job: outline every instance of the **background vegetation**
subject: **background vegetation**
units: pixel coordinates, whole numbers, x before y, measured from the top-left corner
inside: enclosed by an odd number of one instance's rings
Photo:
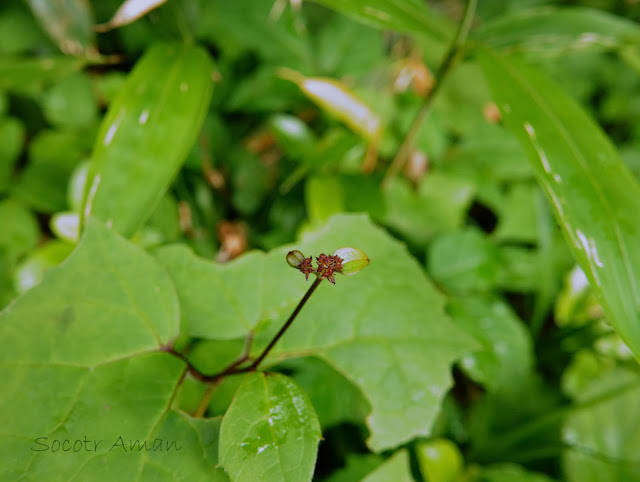
[[[123,480],[530,481],[640,481],[640,234],[640,26],[640,6],[633,1],[316,0],[312,2],[248,0],[173,0],[153,3],[150,12],[118,11],[122,0],[11,1],[0,5],[0,291],[0,415],[0,480]],[[218,377],[242,355],[258,356],[311,285],[284,262],[291,248],[313,256],[345,246],[361,248],[372,262],[361,274],[322,284],[262,366],[269,371]],[[182,450],[155,450],[155,441],[175,442]],[[74,441],[104,440],[99,447]],[[151,450],[132,445],[147,440]]]

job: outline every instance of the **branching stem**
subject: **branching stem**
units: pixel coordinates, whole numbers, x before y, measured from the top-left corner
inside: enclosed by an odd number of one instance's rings
[[[188,370],[191,374],[195,378],[203,382],[213,384],[212,388],[205,393],[205,398],[210,398],[214,388],[224,377],[237,374],[256,371],[262,362],[291,325],[303,307],[320,284],[323,278],[317,277],[284,324],[278,332],[264,349],[259,356],[248,365],[243,367],[241,366],[250,359],[250,353],[253,337],[252,332],[248,337],[243,354],[236,360],[219,373],[211,375],[205,375],[192,365],[188,359],[182,354],[177,352],[171,347],[164,348],[166,351],[182,359],[188,365]],[[197,413],[204,413],[202,403]],[[206,403],[208,406],[208,399]]]
[[[420,108],[413,121],[407,134],[404,139],[402,144],[386,173],[383,183],[386,184],[403,168],[413,148],[417,134],[445,78],[448,74],[457,59],[464,48],[471,26],[477,3],[477,0],[468,0],[464,14],[455,38],[452,44],[439,67],[435,76],[435,84],[425,97]]]

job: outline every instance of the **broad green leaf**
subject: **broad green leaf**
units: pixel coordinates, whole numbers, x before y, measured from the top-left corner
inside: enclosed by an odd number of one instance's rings
[[[220,463],[233,481],[283,481],[300,482],[312,479],[317,453],[317,447],[321,436],[320,427],[312,406],[304,393],[290,378],[279,374],[254,373],[246,376],[239,388],[231,405],[223,418],[220,430],[219,453]]]
[[[539,181],[550,201],[557,219],[566,235],[574,255],[586,274],[609,319],[636,357],[640,359],[640,251],[636,248],[640,243],[640,226],[637,221],[637,214],[640,210],[640,187],[623,163],[615,149],[602,131],[574,101],[536,70],[513,59],[507,59],[487,49],[478,54],[506,125],[516,133],[529,155]]]
[[[84,217],[91,215],[103,220],[127,237],[131,236],[151,214],[186,157],[198,135],[212,92],[212,65],[207,53],[199,47],[175,44],[158,44],[153,46],[135,66],[102,122],[94,148],[85,192]]]
[[[40,0],[26,0],[42,27],[56,43],[63,53],[76,56],[85,56],[97,53],[94,44],[95,38],[93,17],[89,0],[60,0],[56,1]]]
[[[48,272],[43,281],[4,313],[4,321],[1,326],[3,343],[7,345],[3,350],[3,360],[25,363],[55,363],[87,366],[134,355],[167,345],[178,334],[178,306],[174,288],[161,267],[147,254],[113,234],[97,221],[88,223],[86,232],[77,248],[62,266]]]
[[[517,138],[509,131],[500,125],[484,124],[465,135],[456,146],[451,149],[447,155],[446,162],[442,167],[448,173],[473,179],[484,179],[488,181],[517,180],[530,178],[534,175],[525,153]]]
[[[346,482],[359,481],[367,475],[372,472],[383,463],[384,459],[381,455],[369,453],[363,454],[347,454],[346,455],[345,466],[333,472],[326,480],[326,482]]]
[[[63,127],[81,128],[89,127],[98,120],[98,108],[88,76],[82,73],[74,73],[62,79],[49,89],[45,94],[42,101],[42,105],[45,117],[51,124]]]
[[[25,127],[23,123],[17,119],[11,118],[0,118],[0,193],[4,192],[7,188],[12,175],[15,164],[22,149],[25,133]]]
[[[475,478],[468,479],[473,482],[530,482],[553,482],[553,479],[541,473],[526,470],[524,467],[511,463],[494,464],[483,468]]]
[[[296,27],[296,20],[290,9],[286,9],[279,18],[274,18],[272,11],[273,3],[256,0],[246,0],[242,2],[231,2],[224,0],[210,0],[202,4],[202,8],[198,36],[217,44],[229,57],[237,57],[248,50],[257,52],[267,63],[306,70],[312,67],[312,52],[307,33]]]
[[[360,481],[363,482],[385,482],[389,481],[400,482],[413,482],[414,480],[410,472],[408,452],[404,449],[398,451],[376,469]]]
[[[82,68],[85,62],[83,60],[64,56],[57,57],[37,58],[7,57],[0,57],[0,89],[4,89],[10,91],[25,92],[30,93],[39,89],[44,84],[63,77]]]
[[[476,228],[469,227],[462,230],[444,234],[437,237],[429,246],[427,258],[429,271],[436,281],[448,291],[461,294],[473,292],[486,292],[497,284],[500,267],[499,252],[486,235]]]
[[[384,35],[382,31],[364,25],[342,15],[334,15],[317,36],[317,61],[321,75],[336,77],[365,75],[373,69],[377,63],[383,61],[384,49]],[[364,44],[367,48],[361,48]]]
[[[178,290],[183,321],[190,337],[229,340],[245,335],[254,328],[259,320],[264,262],[264,254],[257,252],[246,254],[232,263],[222,265],[197,257],[183,244],[169,247],[158,250],[160,260],[168,270]]]
[[[492,391],[505,391],[517,389],[520,382],[532,374],[534,361],[533,346],[530,336],[523,323],[505,303],[496,299],[484,298],[475,296],[456,299],[450,302],[447,310],[455,322],[467,333],[474,336],[483,348],[466,356],[460,362],[461,369],[472,379]]]
[[[173,441],[177,450],[152,450],[143,455],[144,467],[142,472],[137,480],[154,482],[195,481],[229,482],[229,478],[218,465],[219,435],[221,421],[219,417],[206,419],[200,418],[193,418],[179,411],[172,410],[167,413],[154,435],[153,441],[161,440],[164,448]]]
[[[13,262],[31,250],[38,242],[40,235],[37,219],[33,213],[25,207],[22,203],[15,199],[11,199],[0,200],[0,251],[7,255],[8,259]]]
[[[205,434],[199,422],[179,421],[168,409],[185,369],[184,362],[162,350],[178,333],[178,308],[175,292],[166,274],[152,257],[107,229],[99,222],[91,220],[78,246],[64,263],[46,273],[44,280],[0,314],[0,369],[4,387],[0,407],[5,417],[0,438],[4,457],[0,477],[9,480],[21,478],[56,480],[89,480],[112,479],[116,473],[130,480],[141,480],[141,470],[148,457],[149,469],[155,474],[170,458],[160,460],[160,452],[131,447],[132,442],[155,444],[158,437],[162,437],[162,444],[195,445],[172,459],[170,470],[165,470],[164,480],[179,480],[180,465],[187,458],[207,466],[198,473],[201,480],[215,471],[215,453],[210,454],[212,433]],[[75,442],[86,437],[91,441],[82,449],[66,450],[54,444],[54,440]],[[54,447],[65,456],[51,457]],[[200,465],[190,463],[188,469],[195,471]]]
[[[595,47],[610,49],[632,44],[636,46],[640,44],[640,28],[637,23],[625,18],[616,16],[598,9],[582,7],[544,7],[501,16],[484,24],[478,29],[473,38],[477,41],[495,48],[516,51],[523,51],[548,55],[553,54],[560,54],[569,50],[582,50]]]
[[[13,189],[16,195],[39,211],[48,213],[65,210],[67,206],[67,186],[72,173],[77,165],[87,156],[93,136],[83,132],[71,130],[42,130],[31,141],[27,166],[20,174]]]
[[[321,223],[326,222],[331,216],[344,211],[344,196],[342,186],[339,178],[328,176],[321,176],[309,177],[306,182],[305,189],[305,202],[310,222]]]
[[[372,26],[385,29],[422,34],[432,37],[436,40],[444,42],[450,39],[453,35],[453,30],[446,20],[435,15],[429,11],[426,5],[418,0],[313,0],[315,3],[319,3]]]
[[[342,375],[318,358],[309,357],[307,358],[288,360],[277,366],[280,369],[284,369],[307,393],[317,414],[320,424],[323,428],[337,425],[345,422],[362,423],[371,409],[360,391]]]
[[[502,242],[536,243],[539,239],[538,230],[538,215],[536,203],[538,194],[538,186],[532,181],[526,182],[512,183],[506,190],[504,194],[504,207],[500,212],[499,222],[496,230],[491,234],[494,238]]]
[[[377,451],[398,445],[418,435],[428,435],[444,395],[451,384],[450,365],[475,346],[471,339],[453,325],[443,312],[443,298],[424,275],[422,269],[401,245],[361,215],[333,216],[324,228],[306,235],[304,242],[279,248],[266,254],[250,253],[222,266],[198,259],[182,247],[169,247],[158,250],[158,257],[175,280],[183,310],[183,316],[200,337],[212,339],[228,339],[252,332],[256,334],[251,353],[256,356],[284,322],[310,285],[301,274],[291,269],[286,262],[286,253],[296,248],[308,256],[331,252],[340,247],[352,246],[363,250],[371,260],[370,265],[354,276],[337,276],[336,286],[325,283],[320,286],[284,337],[280,340],[265,363],[273,363],[284,358],[312,355],[319,357],[357,386],[372,407],[367,422],[371,435],[368,446]],[[212,289],[212,286],[228,286],[228,289]]]
[[[3,2],[2,9],[2,15],[0,15],[0,53],[3,55],[16,55],[36,51],[44,46],[48,46],[46,36],[37,23],[27,5],[23,2]]]
[[[45,271],[59,264],[70,254],[73,249],[73,245],[62,241],[55,240],[51,240],[31,252],[28,257],[17,266],[14,276],[14,283],[16,291],[21,294],[42,281]]]
[[[383,190],[385,209],[384,222],[391,229],[402,234],[421,247],[436,234],[451,231],[457,228],[461,227],[467,210],[471,203],[475,190],[474,182],[449,174],[436,171],[424,176],[415,191],[406,180],[394,179]]]
[[[583,376],[586,382],[574,396],[579,403],[569,415],[564,425],[562,435],[564,442],[570,447],[563,453],[562,460],[565,475],[568,481],[593,482],[605,480],[638,480],[640,473],[640,456],[637,448],[640,443],[640,432],[635,429],[640,421],[640,412],[638,402],[640,395],[640,376],[637,371],[620,368],[599,369],[595,372],[589,367],[579,364],[573,366],[570,371],[588,370]]]

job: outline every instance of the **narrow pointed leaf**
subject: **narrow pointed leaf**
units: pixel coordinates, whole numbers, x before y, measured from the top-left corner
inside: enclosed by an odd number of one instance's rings
[[[474,39],[495,48],[544,54],[559,53],[578,49],[582,50],[590,48],[610,49],[628,45],[638,45],[640,41],[640,26],[633,21],[613,15],[601,10],[582,7],[568,7],[562,8],[547,7],[528,10],[514,14],[500,16],[496,19],[485,24],[474,34]]]
[[[94,44],[95,37],[94,30],[94,20],[88,0],[60,0],[56,1],[42,0],[26,0],[31,9],[43,28],[56,43],[62,52],[69,55],[78,56],[97,53]]]
[[[112,104],[102,123],[94,148],[85,193],[83,217],[92,215],[105,221],[124,236],[131,236],[151,214],[186,157],[197,137],[208,106],[212,91],[211,77],[213,66],[207,53],[199,47],[176,44],[159,44],[152,47],[137,64]]]
[[[640,241],[640,224],[637,219],[640,208],[640,186],[600,128],[572,99],[551,81],[533,68],[513,59],[503,57],[489,50],[482,50],[480,60],[506,125],[515,132],[528,153],[540,184],[549,198],[557,220],[565,233],[575,257],[587,275],[610,321],[638,359],[640,359]]]
[[[313,475],[317,453],[318,444],[321,437],[320,428],[316,415],[306,395],[290,378],[279,374],[254,373],[246,376],[239,388],[233,401],[223,419],[220,431],[220,442],[219,455],[220,463],[233,481],[286,481],[297,482],[310,481]]]
[[[97,31],[103,32],[122,26],[130,24],[150,11],[160,6],[166,2],[166,0],[125,0],[110,20],[105,24],[96,26]]]
[[[429,35],[438,40],[447,40],[452,36],[453,32],[442,18],[439,18],[429,11],[425,3],[417,0],[312,0],[372,26],[404,32],[414,32]]]

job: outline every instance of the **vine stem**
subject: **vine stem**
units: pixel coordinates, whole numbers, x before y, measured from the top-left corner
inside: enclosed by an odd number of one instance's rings
[[[477,4],[477,0],[468,0],[462,20],[460,23],[456,36],[451,46],[448,50],[435,75],[435,84],[425,97],[419,110],[415,117],[405,138],[385,175],[383,185],[387,185],[390,181],[403,167],[413,146],[419,130],[439,90],[441,85],[453,66],[455,62],[464,48],[468,35],[470,31]]]
[[[308,300],[320,284],[323,278],[318,277],[309,288],[287,320],[278,332],[255,360],[250,365],[243,367],[238,367],[249,359],[249,352],[253,336],[248,339],[244,354],[239,359],[232,363],[220,372],[212,375],[205,375],[195,368],[184,355],[175,351],[171,346],[163,349],[180,358],[187,364],[189,372],[197,379],[202,382],[216,384],[223,378],[227,376],[255,371],[291,325]],[[213,390],[213,387],[204,397],[210,396]]]
[[[267,346],[254,362],[245,370],[248,371],[254,371],[256,369],[287,330],[293,322],[301,310],[313,293],[321,283],[322,279],[323,278],[317,277],[291,314],[289,318]]]

